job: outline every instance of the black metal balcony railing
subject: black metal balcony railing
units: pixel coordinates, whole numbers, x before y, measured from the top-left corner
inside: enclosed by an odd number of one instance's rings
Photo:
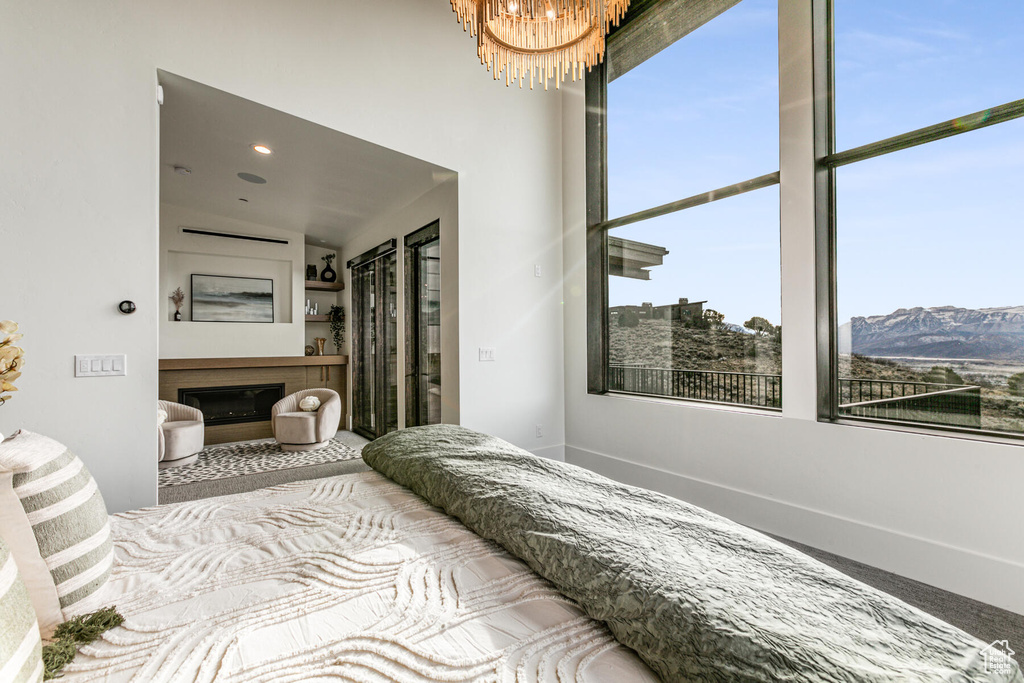
[[[608,370],[609,390],[630,393],[746,405],[781,410],[782,393],[781,376],[769,374],[654,368],[631,364],[610,364]]]
[[[955,389],[963,389],[964,385],[891,380],[886,380],[851,378],[840,378],[838,388],[840,405],[895,398],[901,398]]]
[[[847,378],[840,378],[839,383],[839,411],[841,415],[974,428],[981,428],[981,387],[933,383]],[[608,384],[611,391],[781,409],[782,391],[781,375],[646,367],[642,364],[610,364],[608,368]]]
[[[981,429],[981,388],[977,386],[952,385],[948,384],[841,378],[839,382],[839,413],[843,415]]]

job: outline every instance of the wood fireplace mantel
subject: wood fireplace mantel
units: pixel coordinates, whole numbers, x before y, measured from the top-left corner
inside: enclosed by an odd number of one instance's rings
[[[250,368],[339,366],[348,364],[348,356],[342,355],[331,355],[317,356],[234,358],[159,359],[159,370],[188,370]]]
[[[347,374],[348,356],[340,355],[231,358],[165,359],[159,361],[159,397],[165,400],[177,402],[179,389],[190,388],[247,386],[251,384],[284,383],[286,395],[307,388],[329,388],[339,393],[342,401],[342,418],[347,414]],[[272,433],[269,421],[221,425],[208,425],[206,429],[206,445],[270,437]]]

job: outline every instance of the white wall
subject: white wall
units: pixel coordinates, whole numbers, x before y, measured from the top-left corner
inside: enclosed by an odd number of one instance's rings
[[[566,415],[566,459],[619,479],[674,495],[753,526],[1024,614],[1024,516],[1018,511],[1024,472],[1024,451],[1021,447],[879,429],[818,423],[815,410],[815,339],[810,54],[810,2],[780,1],[781,81],[783,312],[783,381],[785,400],[782,416],[623,396],[595,396],[586,394],[584,106],[582,88],[572,88],[564,94],[563,134]]]
[[[162,202],[160,209],[160,265],[159,358],[204,358],[290,356],[302,355],[305,342],[303,274],[305,261],[304,235],[249,222],[236,220]],[[244,324],[191,321],[191,274],[200,274],[268,278],[274,281],[274,323]],[[230,233],[287,239],[290,244],[284,245],[236,240],[182,233],[181,226]],[[181,321],[173,321],[174,306],[168,298],[177,286],[186,294]]]
[[[351,320],[351,270],[344,265],[347,261],[394,238],[397,242],[398,283],[405,282],[404,237],[436,220],[440,221],[441,259],[441,315],[442,323],[441,356],[442,423],[460,424],[459,317],[460,282],[459,277],[459,187],[457,179],[452,178],[404,207],[396,208],[372,220],[362,228],[357,236],[343,242],[342,248],[346,256],[338,270],[346,285],[341,297],[347,313],[346,335],[350,345],[353,331]],[[400,353],[399,361],[398,422],[400,428],[405,427],[405,357]],[[404,349],[406,331],[404,325],[405,297],[404,285],[400,284],[397,297],[398,319],[397,349]],[[351,416],[353,383],[350,363],[348,409]],[[487,400],[500,401],[500,396]]]
[[[155,100],[156,70],[163,69],[457,171],[459,175],[460,420],[526,447],[557,452],[564,442],[561,283],[560,97],[554,92],[509,89],[493,80],[477,60],[474,40],[462,30],[447,2],[310,0],[299,5],[271,0],[177,1],[136,0],[4,2],[0,11],[0,90],[8,106],[0,107],[0,132],[5,162],[0,168],[0,241],[5,248],[2,317],[22,322],[28,361],[19,396],[0,409],[0,432],[25,427],[58,437],[79,453],[96,477],[112,511],[156,503],[155,445],[152,404],[157,392],[158,320],[165,314],[165,293],[158,287],[158,107]],[[74,379],[72,357],[80,352],[126,352],[130,375],[119,379]],[[120,316],[114,306],[123,298],[134,298],[140,309],[132,316]],[[497,363],[476,362],[477,346],[497,346]],[[534,424],[547,425],[543,439],[534,436]],[[534,264],[542,265],[544,277],[533,278]]]

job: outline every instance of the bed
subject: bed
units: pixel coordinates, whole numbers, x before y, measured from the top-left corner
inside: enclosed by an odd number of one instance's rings
[[[108,587],[75,609],[83,612],[114,602],[127,620],[87,647],[67,669],[67,681],[455,681],[619,683],[669,681],[764,683],[771,681],[935,681],[1024,683],[1016,664],[990,672],[984,642],[756,532],[685,502],[617,483],[583,469],[538,458],[493,437],[450,426],[405,429],[367,445],[362,457],[375,471],[282,485],[250,493],[123,513],[111,518],[116,561]]]
[[[632,651],[616,642],[607,629],[497,545],[478,536],[413,493],[374,471],[276,486],[250,493],[133,511],[111,516],[116,562],[107,589],[77,609],[82,612],[113,602],[126,617],[125,624],[82,650],[66,670],[65,682],[162,681],[577,681],[599,683],[659,680]]]

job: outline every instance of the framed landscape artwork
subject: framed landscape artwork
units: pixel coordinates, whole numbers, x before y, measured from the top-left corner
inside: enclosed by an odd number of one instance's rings
[[[191,321],[203,322],[274,323],[273,287],[273,279],[192,274],[191,279]]]

